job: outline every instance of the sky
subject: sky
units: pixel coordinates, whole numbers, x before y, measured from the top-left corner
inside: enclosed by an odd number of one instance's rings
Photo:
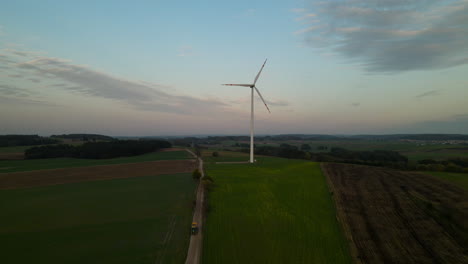
[[[380,134],[403,133],[468,133],[468,0],[419,0],[245,1],[32,1],[2,1],[0,11],[0,134],[33,134],[96,133],[114,136],[157,136],[223,134],[240,135],[249,133],[250,117],[250,91],[248,87],[221,86],[225,83],[252,83],[265,58],[269,58],[257,84],[271,111],[267,110],[255,94],[255,132],[261,134]]]

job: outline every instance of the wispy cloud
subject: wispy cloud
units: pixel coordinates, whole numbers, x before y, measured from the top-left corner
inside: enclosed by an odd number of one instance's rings
[[[251,8],[246,10],[245,9],[244,14],[246,16],[253,16],[255,14],[256,10],[256,9]]]
[[[63,81],[74,85],[68,86],[54,85],[81,95],[104,98],[124,102],[140,110],[165,112],[191,115],[193,114],[210,112],[215,108],[221,108],[226,105],[220,101],[212,99],[202,99],[189,96],[172,94],[162,91],[158,85],[151,85],[146,83],[124,79],[91,68],[86,66],[74,64],[69,61],[57,58],[44,57],[40,57],[35,59],[17,64],[18,68],[29,70],[43,77],[58,81]]]
[[[3,50],[4,54],[0,55],[0,66],[5,67],[12,73],[7,77],[14,78],[23,78],[32,82],[31,86],[40,83],[65,91],[84,96],[103,98],[124,103],[138,110],[186,115],[209,114],[227,112],[231,111],[230,106],[219,100],[212,98],[200,98],[166,91],[171,87],[145,82],[126,79],[83,65],[79,65],[65,59],[42,56],[38,56],[36,52],[12,50]],[[2,84],[0,91],[2,95],[21,97],[28,95],[27,90],[11,85]]]
[[[320,29],[321,26],[317,25],[318,26],[313,26],[303,29],[299,30],[294,32],[295,35],[298,35],[311,32],[316,30]]]
[[[194,55],[194,51],[192,46],[186,45],[187,46],[182,46],[180,49],[178,54],[177,55],[177,56],[184,57],[188,56],[192,56]]]
[[[36,106],[50,106],[55,107],[59,106],[57,104],[41,100],[27,97],[12,97],[0,95],[0,104],[5,105],[12,105],[16,106],[20,105],[31,106],[31,105]]]
[[[291,12],[298,13],[302,13],[307,11],[307,9],[303,8],[294,8],[290,10]]]
[[[435,96],[440,95],[440,92],[437,90],[430,90],[432,91],[428,91],[415,96],[415,98],[419,99],[430,96]]]
[[[267,104],[271,106],[280,106],[278,107],[290,106],[290,103],[288,101],[284,100],[266,100]]]
[[[468,1],[464,0],[453,1],[421,0],[408,1],[404,0],[381,1],[369,0],[335,0],[324,2],[316,2],[312,5],[318,21],[312,27],[321,26],[312,30],[304,29],[307,43],[314,47],[333,50],[351,62],[361,64],[368,72],[398,72],[412,70],[425,70],[446,68],[464,64],[468,64]],[[304,17],[304,13],[309,13],[309,11],[302,11],[299,18]]]
[[[36,78],[28,78],[29,81],[36,83],[40,83],[42,81],[40,79]]]
[[[0,64],[9,64],[17,62],[8,56],[4,54],[0,54]]]
[[[15,78],[24,78],[24,76],[20,74],[9,74],[8,77]]]
[[[0,94],[3,95],[19,97],[27,97],[33,94],[31,91],[26,89],[20,88],[16,86],[7,84],[0,84]]]

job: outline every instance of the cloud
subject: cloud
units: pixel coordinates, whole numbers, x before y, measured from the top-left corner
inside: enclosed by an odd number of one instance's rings
[[[23,105],[32,105],[51,106],[57,106],[57,105],[52,103],[34,99],[22,97],[12,97],[0,95],[0,103],[3,105],[16,105],[14,106]]]
[[[36,78],[28,78],[29,81],[36,83],[40,83],[42,81],[40,79]]]
[[[439,91],[435,90],[430,90],[432,91],[425,92],[421,94],[415,96],[415,98],[419,99],[430,96],[435,96],[440,95]]]
[[[15,78],[24,78],[24,76],[20,74],[11,74],[9,75],[8,76],[8,77]]]
[[[58,84],[53,84],[50,86],[57,87],[65,87],[68,85],[64,83],[56,83]]]
[[[28,57],[29,55],[28,53],[20,51],[12,51],[13,54],[24,57]]]
[[[256,10],[251,8],[246,10],[245,9],[244,14],[246,16],[253,16],[255,14]]]
[[[298,35],[314,31],[320,29],[320,26],[316,25],[318,26],[313,26],[303,29],[299,30],[294,32],[293,34]]]
[[[218,113],[224,110],[227,105],[218,100],[212,99],[204,99],[183,95],[177,95],[168,93],[161,90],[162,86],[120,78],[91,68],[87,66],[74,64],[69,61],[57,58],[45,57],[39,57],[25,62],[16,63],[17,68],[31,71],[38,76],[72,84],[71,86],[64,86],[60,83],[53,86],[86,96],[99,97],[126,103],[139,110],[173,113],[187,115],[191,115],[211,113]],[[28,78],[33,82],[40,80],[35,78]]]
[[[290,10],[291,12],[298,13],[302,13],[307,11],[307,9],[303,8],[294,8]]]
[[[355,102],[351,104],[353,107],[359,107],[361,104],[362,103],[356,102]]]
[[[1,95],[5,95],[19,97],[27,97],[33,94],[32,92],[26,89],[20,88],[13,85],[4,84],[0,84],[0,93]]]
[[[273,100],[275,101],[270,100],[266,100],[267,104],[270,106],[278,106],[282,107],[284,106],[288,106],[291,104],[288,101],[284,100]]]
[[[0,64],[8,64],[15,63],[16,61],[12,59],[8,56],[3,54],[0,54]]]
[[[25,57],[23,58],[32,57],[38,56],[44,53],[39,52],[27,51],[23,50],[19,50],[10,48],[7,48],[2,50],[3,52],[7,53],[11,56],[16,57]],[[14,48],[14,44],[10,44],[9,46],[13,46]],[[7,46],[6,44],[5,46]]]
[[[366,70],[370,72],[399,72],[413,70],[428,70],[445,68],[468,64],[468,1],[464,0],[455,1],[417,0],[412,1],[404,0],[335,0],[316,3],[313,6],[315,17],[319,20],[311,26],[314,30],[303,30],[306,35],[306,43],[314,47],[322,49],[330,49],[336,53],[341,54],[348,62],[360,64]]]
[[[176,56],[184,57],[189,56],[193,56],[194,54],[193,47],[188,45],[187,46],[183,46],[181,47],[178,55]]]

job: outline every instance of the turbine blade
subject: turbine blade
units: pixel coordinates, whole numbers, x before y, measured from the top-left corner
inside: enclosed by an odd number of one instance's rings
[[[223,84],[221,85],[230,86],[236,86],[249,87],[253,86],[253,84]]]
[[[267,59],[266,59],[259,72],[255,78],[254,82],[254,86],[255,85],[264,67],[267,61]]]
[[[254,87],[256,91],[260,97],[266,107],[269,112],[270,114],[271,112],[266,103],[264,99],[257,88],[255,87]]]

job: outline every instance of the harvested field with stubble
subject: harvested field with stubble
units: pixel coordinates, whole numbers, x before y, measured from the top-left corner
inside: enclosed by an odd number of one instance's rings
[[[154,175],[182,173],[188,173],[194,170],[196,166],[196,160],[168,160],[164,161],[157,161],[134,163],[110,165],[106,165],[83,167],[55,169],[28,171],[24,172],[4,173],[0,173],[0,189],[11,189],[53,185],[86,181],[105,180],[120,178],[127,178]]]
[[[344,228],[347,237],[350,242],[353,256],[358,263],[468,263],[468,197],[468,193],[464,190],[434,177],[417,173],[410,173],[381,168],[343,164],[323,164],[322,169],[326,175],[336,203],[338,217]]]

